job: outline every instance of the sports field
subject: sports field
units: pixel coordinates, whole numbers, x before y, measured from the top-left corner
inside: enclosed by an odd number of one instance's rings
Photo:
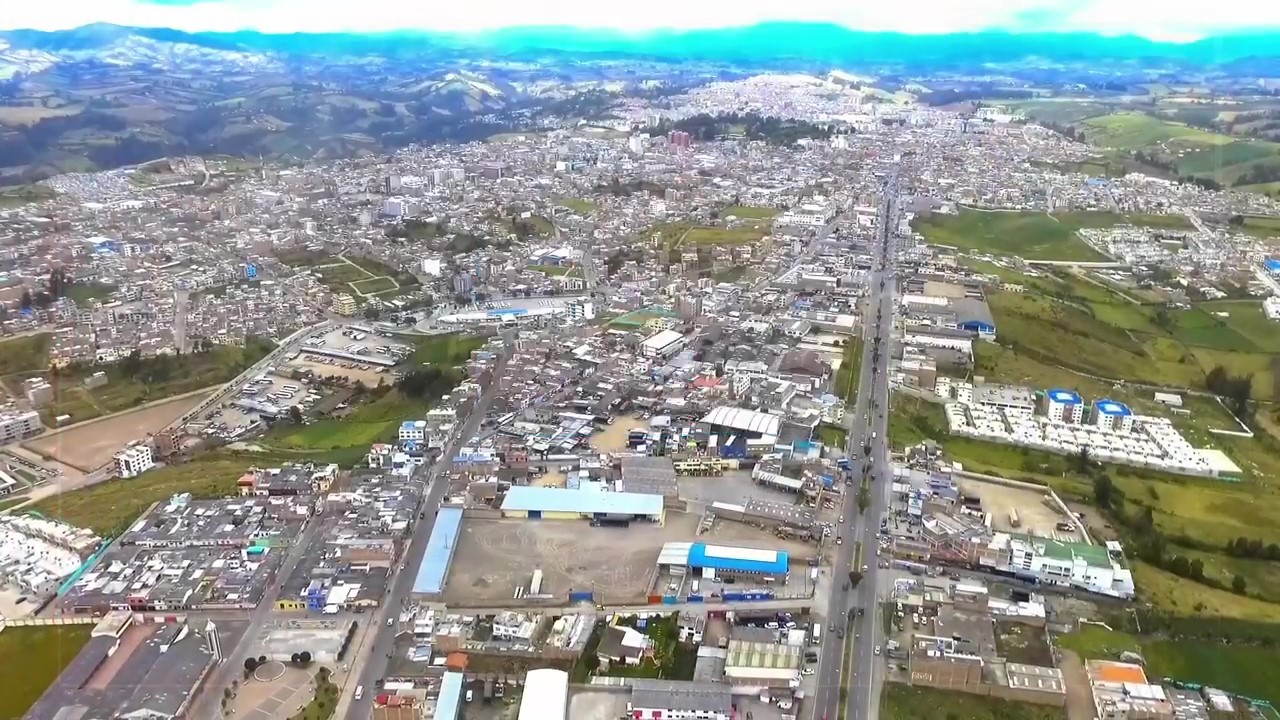
[[[94,624],[74,625],[13,627],[0,631],[0,665],[9,671],[0,674],[0,718],[22,718],[89,640]]]

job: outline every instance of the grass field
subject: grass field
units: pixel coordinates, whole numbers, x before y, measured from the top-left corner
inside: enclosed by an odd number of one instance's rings
[[[446,335],[435,335],[418,341],[410,360],[414,364],[438,364],[457,365],[469,359],[471,352],[482,347],[486,341],[486,337],[474,335],[448,334]]]
[[[1135,562],[1133,567],[1135,584],[1143,601],[1149,603],[1155,608],[1176,616],[1225,618],[1268,623],[1280,623],[1280,605],[1191,582],[1140,562]]]
[[[741,219],[772,219],[780,213],[777,209],[768,207],[754,206],[733,205],[725,208],[720,214],[723,218],[731,216]]]
[[[333,450],[352,447],[368,447],[371,443],[393,441],[399,424],[404,420],[421,418],[429,408],[427,403],[413,401],[400,395],[398,391],[392,390],[380,398],[358,407],[348,417],[324,419],[302,426],[282,425],[263,438],[262,444],[275,448],[290,450]]]
[[[581,198],[561,197],[556,200],[557,203],[579,214],[584,215],[591,213],[598,207],[596,203]]]
[[[992,697],[962,692],[949,692],[931,688],[886,682],[881,699],[880,717],[886,720],[1063,720],[1067,717],[1064,709],[1041,705],[1015,702]]]
[[[1140,151],[1173,163],[1179,174],[1212,178],[1224,183],[1230,183],[1257,164],[1280,164],[1280,143],[1251,139],[1244,139],[1205,130],[1138,112],[1118,112],[1082,120],[1080,124],[1089,143],[1105,147],[1128,151]]]
[[[1075,651],[1084,659],[1118,659],[1121,651],[1139,652],[1145,660],[1148,679],[1155,682],[1166,677],[1183,682],[1202,684],[1280,704],[1280,687],[1274,681],[1274,669],[1280,661],[1280,651],[1262,647],[1191,641],[1173,641],[1133,635],[1088,625],[1078,631],[1057,637],[1057,642],[1061,647]]]
[[[0,666],[11,670],[0,675],[0,718],[22,718],[89,640],[94,624],[78,625],[13,627],[0,632]]]
[[[818,440],[828,447],[843,450],[847,441],[847,430],[843,427],[828,424],[824,424],[819,425],[817,432]]]
[[[856,392],[861,364],[864,352],[864,343],[860,338],[854,337],[848,340],[843,350],[839,367],[834,378],[833,392],[845,402],[847,408],[852,408],[856,400]]]
[[[350,283],[350,287],[362,295],[370,295],[399,289],[397,285],[390,277],[376,277],[361,280],[357,280]]]
[[[939,215],[917,219],[914,227],[930,243],[955,247],[959,249],[1022,257],[1029,260],[1106,261],[1106,257],[1088,246],[1077,234],[1078,230],[1089,227],[1109,227],[1123,222],[1121,216],[1108,213],[1073,212],[1051,216],[1045,213],[984,211],[962,209],[957,215]]]
[[[558,266],[537,265],[526,268],[532,272],[539,272],[549,277],[562,276],[568,276],[575,273],[578,269],[576,266]]]
[[[698,226],[689,229],[680,242],[680,247],[697,246],[729,246],[755,243],[762,239],[766,233],[765,229],[756,227],[724,228]]]
[[[52,337],[51,333],[41,333],[0,341],[0,378],[6,378],[10,375],[44,370],[48,368],[48,350]]]
[[[88,282],[80,282],[71,286],[68,296],[79,305],[83,305],[94,299],[104,301],[108,299],[117,287],[111,284]]]

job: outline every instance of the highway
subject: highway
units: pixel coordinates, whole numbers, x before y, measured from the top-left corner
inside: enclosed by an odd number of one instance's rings
[[[434,525],[436,511],[449,487],[447,476],[452,460],[464,443],[476,434],[493,400],[506,360],[504,355],[496,365],[490,382],[458,433],[426,475],[426,491],[422,506],[425,516],[415,527],[400,570],[393,577],[391,587],[378,611],[372,615],[371,625],[357,656],[351,659],[352,673],[342,688],[342,695],[334,716],[343,718],[343,702],[349,703],[344,716],[350,720],[364,720],[372,716],[374,698],[377,693],[376,681],[386,676],[396,634],[400,629],[397,622],[391,628],[386,625],[387,618],[397,617],[409,599],[414,581]],[[365,690],[361,700],[354,700],[355,686],[363,686]]]
[[[827,627],[819,652],[812,719],[833,720],[840,716],[842,677],[847,676],[848,688],[844,717],[850,720],[876,720],[880,685],[883,681],[883,667],[874,651],[881,642],[877,609],[878,570],[876,553],[879,522],[887,510],[889,495],[889,447],[886,441],[889,386],[888,369],[896,286],[892,273],[895,247],[891,231],[897,224],[897,177],[893,174],[886,183],[877,225],[877,260],[869,279],[869,293],[864,306],[864,350],[859,372],[857,396],[853,408],[846,408],[847,453],[852,460],[853,484],[843,495],[840,513],[844,520],[835,530],[839,539],[832,568],[832,589],[824,619]],[[870,479],[870,502],[864,514],[859,512],[857,500],[859,483],[864,471]],[[850,570],[857,570],[854,556],[859,543],[863,551],[860,563],[868,568],[855,587],[846,585]],[[842,639],[839,630],[843,628],[848,636]],[[876,361],[877,337],[880,353]]]

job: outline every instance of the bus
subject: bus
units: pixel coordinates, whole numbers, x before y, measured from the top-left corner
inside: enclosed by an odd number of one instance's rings
[[[812,624],[811,637],[811,641],[814,646],[820,644],[821,636],[821,624],[816,622]]]

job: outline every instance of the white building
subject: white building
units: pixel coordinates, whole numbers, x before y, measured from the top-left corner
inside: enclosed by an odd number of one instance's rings
[[[1071,424],[1078,424],[1082,422],[1084,406],[1079,394],[1073,391],[1058,389],[1052,389],[1046,392],[1046,415],[1051,420]]]
[[[398,440],[401,442],[422,442],[426,440],[427,426],[426,420],[417,420],[415,421],[405,421],[400,425],[398,433]]]
[[[38,435],[43,432],[44,428],[40,421],[39,414],[34,411],[11,412],[5,411],[0,411],[0,444],[21,440]]]
[[[662,330],[647,338],[640,343],[641,356],[652,358],[666,358],[673,355],[685,346],[686,338],[680,333],[673,330]]]
[[[565,720],[567,711],[568,673],[554,669],[536,669],[528,672],[526,676],[526,682],[517,720]]]
[[[1117,401],[1102,399],[1095,404],[1093,412],[1093,421],[1096,426],[1118,433],[1132,433],[1134,422],[1134,415],[1128,406]]]
[[[121,478],[131,478],[139,475],[154,467],[153,455],[151,447],[144,443],[138,443],[119,452],[114,456],[117,475]]]
[[[733,716],[733,703],[730,688],[723,683],[663,680],[637,678],[628,681],[632,691],[628,709],[629,717],[641,720],[727,720]]]
[[[1128,599],[1133,597],[1135,589],[1132,571],[1122,566],[1116,558],[1121,552],[1118,542],[1113,548],[1073,542],[1065,542],[1030,536],[996,533],[987,547],[980,554],[979,563],[1020,574],[1036,576],[1043,583],[1076,588],[1099,594]]]

